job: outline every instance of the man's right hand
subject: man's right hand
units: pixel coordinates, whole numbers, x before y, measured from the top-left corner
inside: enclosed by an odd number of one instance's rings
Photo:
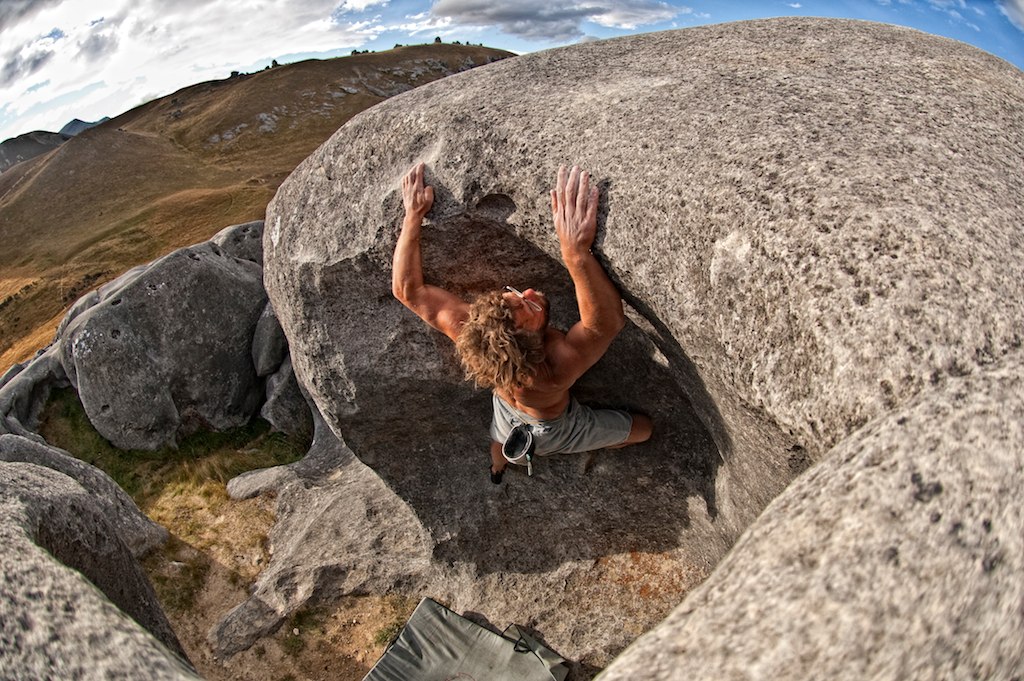
[[[403,201],[407,220],[412,219],[418,222],[424,217],[431,207],[434,199],[433,187],[424,185],[423,178],[425,165],[421,162],[412,167],[402,180]]]
[[[552,213],[564,260],[582,254],[588,254],[595,238],[598,201],[598,188],[590,186],[590,175],[585,171],[581,171],[575,164],[567,174],[565,166],[560,166],[555,189],[551,190]]]

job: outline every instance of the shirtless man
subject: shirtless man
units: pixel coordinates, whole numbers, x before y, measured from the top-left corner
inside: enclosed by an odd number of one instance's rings
[[[648,416],[616,410],[596,410],[579,404],[569,393],[575,382],[602,357],[625,324],[622,297],[590,250],[595,238],[598,192],[586,171],[561,167],[551,197],[552,214],[564,262],[573,281],[581,319],[565,333],[548,325],[548,298],[531,287],[522,292],[510,289],[483,294],[470,304],[445,289],[424,284],[420,243],[422,220],[433,204],[433,188],[423,184],[424,164],[414,166],[402,181],[405,215],[393,262],[393,295],[432,327],[452,338],[468,380],[492,390],[494,413],[491,428],[491,480],[499,484],[507,462],[501,447],[514,427],[524,423],[531,431],[537,456],[589,451],[601,448],[620,447],[648,440],[653,428]]]

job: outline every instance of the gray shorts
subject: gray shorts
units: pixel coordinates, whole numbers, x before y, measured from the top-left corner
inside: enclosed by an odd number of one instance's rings
[[[496,394],[492,394],[493,412],[490,436],[495,441],[503,444],[514,426],[522,424],[529,425],[535,441],[537,455],[586,452],[623,443],[628,437],[632,424],[632,415],[625,411],[608,409],[593,409],[581,404],[573,397],[566,409],[558,418],[547,420],[538,420],[510,406]]]

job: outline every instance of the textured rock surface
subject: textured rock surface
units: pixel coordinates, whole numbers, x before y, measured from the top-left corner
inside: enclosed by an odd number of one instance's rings
[[[252,645],[258,637],[276,630],[287,616],[310,599],[327,599],[330,594],[384,592],[397,583],[407,583],[425,572],[430,543],[407,505],[385,486],[379,477],[353,456],[351,452],[318,417],[314,441],[305,459],[288,466],[247,473],[231,481],[228,491],[236,498],[246,498],[271,489],[279,495],[279,519],[269,537],[275,554],[272,563],[261,573],[252,595],[224,618],[210,633],[210,643],[217,655],[231,655]],[[302,513],[290,513],[290,509],[302,509]]]
[[[744,678],[755,668],[759,678],[903,679],[910,678],[1009,678],[1024,666],[1024,627],[1019,606],[1024,602],[1024,510],[1019,499],[1024,483],[1024,367],[1018,358],[968,377],[952,380],[872,422],[836,447],[822,463],[777,498],[705,583],[656,630],[640,639],[602,675],[603,680]]]
[[[277,372],[266,379],[266,398],[260,410],[260,416],[270,423],[274,430],[298,437],[307,438],[313,431],[313,422],[310,407],[298,383],[289,357],[287,356]]]
[[[530,621],[560,653],[597,664],[666,612],[665,604],[691,585],[666,576],[714,565],[737,536],[794,477],[846,438],[959,382],[1020,352],[1024,302],[1020,224],[1024,187],[1024,73],[965,45],[903,29],[857,22],[789,19],[716,26],[592,43],[527,55],[408,92],[354,119],[298,168],[271,203],[264,236],[265,282],[289,341],[295,370],[333,430],[409,507],[432,540],[429,583],[448,573],[454,608],[484,612],[497,621]],[[531,481],[516,475],[498,492],[485,481],[487,398],[462,384],[447,340],[428,330],[390,297],[390,264],[401,208],[398,180],[416,160],[424,160],[437,197],[423,241],[428,280],[467,294],[506,284],[541,287],[551,296],[557,324],[571,323],[573,309],[550,221],[547,192],[559,164],[577,162],[594,172],[603,189],[597,252],[635,310],[630,327],[580,392],[652,412],[659,429],[650,444],[617,454],[552,459]],[[898,613],[896,582],[860,589],[837,608],[843,618],[867,611]],[[812,638],[815,653],[852,660],[857,639]],[[812,521],[781,508],[777,533],[797,542]],[[802,623],[776,618],[759,645],[797,635]],[[1001,609],[1018,606],[1020,593],[991,585],[977,587]],[[791,613],[815,608],[817,601],[788,580],[778,591],[795,590]],[[609,563],[651,557],[640,583]],[[702,625],[727,648],[731,621],[711,617]],[[943,627],[950,609],[922,612],[920,632]],[[979,630],[962,628],[950,644],[971,650]],[[937,472],[956,445],[931,450]],[[687,653],[674,646],[674,669],[691,669]],[[737,550],[730,560],[757,564],[762,557]],[[750,657],[734,661],[752,671],[760,662]],[[744,626],[754,626],[753,611],[740,611]],[[1006,527],[1021,533],[1016,515]]]
[[[264,225],[264,220],[229,226],[217,233],[210,241],[224,253],[230,256],[253,262],[262,267],[262,237]]]
[[[30,361],[10,368],[4,375],[4,380],[0,380],[0,433],[11,433],[32,438],[39,438],[34,433],[39,415],[53,388],[67,386],[68,382],[62,365],[58,348],[51,346]]]
[[[176,251],[101,288],[87,309],[73,308],[61,330],[61,349],[64,369],[79,395],[91,422],[102,435],[121,449],[157,449],[203,427],[221,430],[246,424],[262,402],[262,386],[254,370],[250,349],[255,325],[266,303],[258,264],[229,255],[212,241]]]
[[[258,376],[263,377],[270,375],[279,369],[287,354],[287,341],[272,306],[268,303],[261,314],[256,326],[252,343],[252,353],[253,363]]]
[[[88,679],[131,678],[162,679],[196,679],[146,577],[107,516],[108,511],[93,494],[65,475],[33,464],[0,462],[0,571],[3,587],[0,591],[0,677],[15,679],[73,678]]]
[[[0,435],[0,461],[29,463],[52,469],[68,476],[94,495],[98,505],[103,508],[108,522],[115,527],[118,535],[136,557],[141,557],[154,548],[163,544],[168,538],[167,530],[152,521],[142,513],[134,502],[106,473],[60,449],[16,435]]]

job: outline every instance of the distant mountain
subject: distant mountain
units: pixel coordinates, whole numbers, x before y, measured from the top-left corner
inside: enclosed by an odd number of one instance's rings
[[[30,159],[47,152],[59,146],[70,137],[59,133],[43,131],[35,131],[12,138],[0,143],[0,172],[4,171],[17,163]]]
[[[105,117],[95,122],[86,122],[76,118],[68,123],[60,130],[60,134],[66,137],[73,137],[90,128],[110,120],[110,117]]]
[[[30,159],[45,153],[59,146],[64,142],[86,130],[109,120],[108,116],[94,122],[86,122],[76,118],[63,126],[59,132],[35,131],[6,140],[0,144],[0,174],[17,163]]]

